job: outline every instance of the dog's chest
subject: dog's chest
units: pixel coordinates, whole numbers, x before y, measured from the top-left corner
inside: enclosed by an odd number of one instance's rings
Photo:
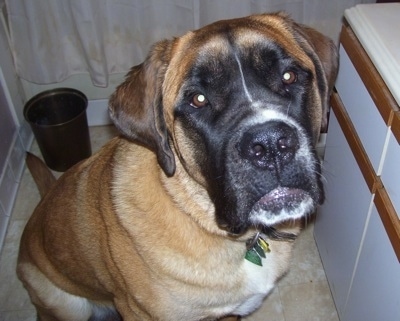
[[[275,256],[271,255],[262,260],[262,266],[257,265],[249,261],[244,260],[242,268],[243,272],[243,282],[241,285],[239,301],[232,304],[230,308],[234,309],[229,313],[240,315],[246,315],[254,311],[261,305],[263,300],[270,292],[273,288],[278,277],[274,257]]]
[[[179,318],[187,320],[211,320],[226,315],[247,315],[256,310],[262,303],[264,299],[273,288],[277,279],[280,275],[279,271],[283,270],[277,266],[282,262],[276,262],[277,256],[269,252],[267,257],[262,260],[262,266],[257,265],[248,261],[243,257],[243,261],[234,274],[223,262],[220,266],[220,271],[216,273],[210,273],[210,279],[212,274],[215,275],[209,281],[207,288],[188,288],[184,291],[186,294],[183,301],[177,304],[176,297],[175,298],[174,307],[179,306],[182,310],[178,312]],[[218,278],[214,277],[218,274]]]

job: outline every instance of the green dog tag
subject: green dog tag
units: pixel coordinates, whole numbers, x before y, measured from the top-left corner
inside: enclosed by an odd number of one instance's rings
[[[254,249],[260,257],[265,258],[266,258],[265,252],[264,251],[262,247],[257,243],[254,245]]]
[[[257,266],[262,266],[262,260],[260,256],[259,256],[257,252],[254,248],[252,249],[251,249],[246,252],[245,259],[249,261],[254,264],[259,265]]]
[[[259,266],[262,266],[262,258],[266,258],[266,252],[270,252],[269,245],[262,236],[261,233],[257,233],[253,239],[251,239],[253,240],[248,242],[247,250],[245,255],[245,259]]]

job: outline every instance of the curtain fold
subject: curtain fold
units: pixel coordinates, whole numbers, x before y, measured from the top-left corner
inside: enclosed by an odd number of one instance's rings
[[[16,71],[21,78],[37,84],[47,84],[60,82],[74,74],[89,74],[95,86],[107,87],[110,74],[127,72],[131,67],[143,61],[151,45],[157,41],[175,36],[217,20],[249,15],[253,13],[270,12],[281,10],[287,11],[296,21],[316,27],[322,32],[336,39],[340,29],[341,19],[344,9],[362,2],[374,2],[374,0],[204,0],[31,0],[6,0],[7,17]]]

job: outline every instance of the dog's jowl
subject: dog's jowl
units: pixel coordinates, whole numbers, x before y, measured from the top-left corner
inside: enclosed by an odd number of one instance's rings
[[[22,237],[18,265],[18,274],[36,307],[39,320],[78,321],[82,320],[169,321],[232,320],[236,317],[247,315],[257,309],[287,268],[293,241],[299,232],[302,218],[311,214],[324,199],[319,164],[315,149],[321,127],[325,126],[329,96],[337,73],[337,53],[333,43],[315,30],[296,23],[283,14],[268,14],[217,22],[177,38],[156,43],[145,61],[132,69],[110,99],[110,115],[122,135],[112,140],[93,156],[75,166],[54,183],[41,186],[41,190],[48,189],[29,221]],[[40,173],[46,173],[44,165],[30,156],[27,160],[40,185]]]

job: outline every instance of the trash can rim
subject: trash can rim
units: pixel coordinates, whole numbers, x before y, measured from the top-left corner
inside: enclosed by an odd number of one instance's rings
[[[88,104],[88,100],[85,94],[78,90],[73,88],[65,87],[59,87],[61,88],[56,88],[43,91],[35,95],[28,100],[24,107],[23,114],[25,119],[29,124],[33,124],[34,126],[43,127],[50,127],[63,126],[68,123],[73,121],[86,111]],[[38,124],[29,120],[28,115],[29,108],[40,99],[57,95],[64,94],[70,94],[78,96],[83,100],[84,106],[83,110],[74,117],[65,122],[58,124],[54,124],[48,125]]]

